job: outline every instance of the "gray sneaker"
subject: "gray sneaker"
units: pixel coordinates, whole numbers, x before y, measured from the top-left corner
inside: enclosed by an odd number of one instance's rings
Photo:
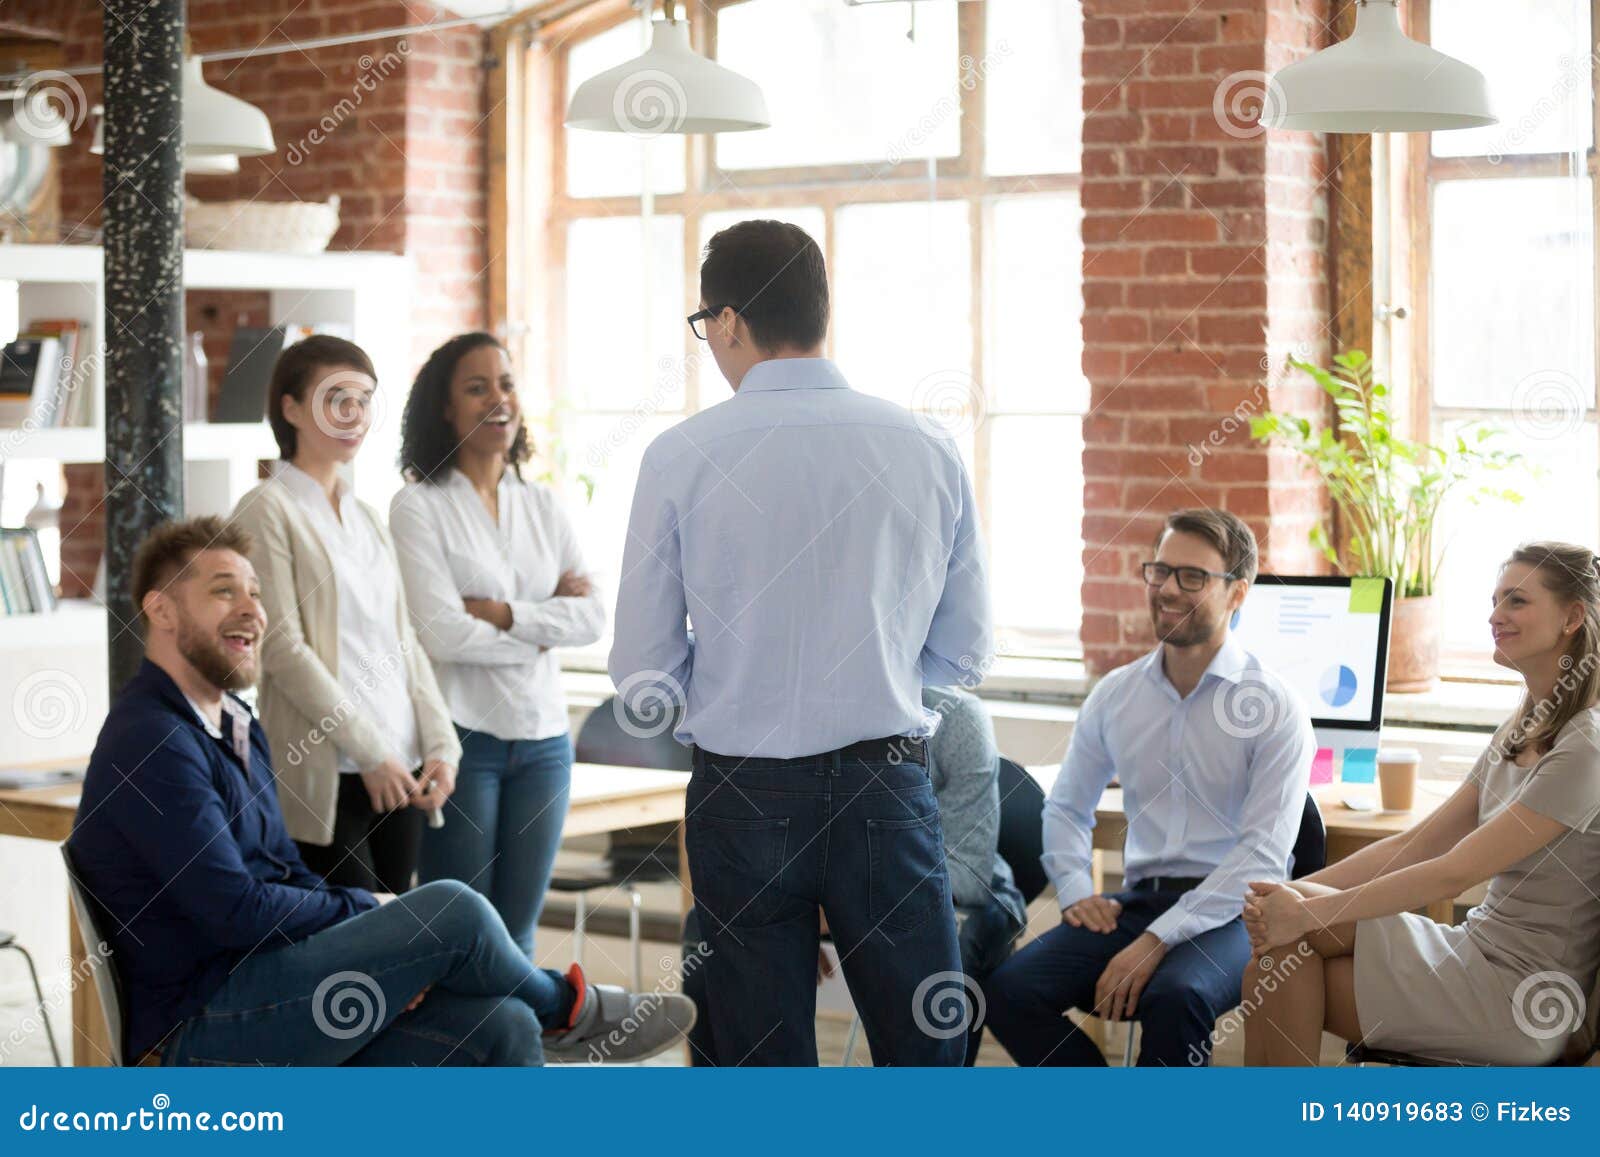
[[[547,1063],[620,1063],[637,1061],[651,1057],[680,1041],[694,1025],[697,1013],[693,1001],[680,993],[631,993],[617,986],[590,984],[577,964],[573,964],[566,975],[577,994],[569,1027],[545,1033],[542,1044]]]

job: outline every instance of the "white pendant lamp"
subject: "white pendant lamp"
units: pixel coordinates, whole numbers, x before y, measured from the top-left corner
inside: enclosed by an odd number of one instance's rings
[[[1497,123],[1484,76],[1472,66],[1404,36],[1399,23],[1398,0],[1359,0],[1354,31],[1347,39],[1279,71],[1270,80],[1259,123],[1269,129],[1353,133],[1434,131],[1478,127]]]
[[[183,114],[186,157],[197,158],[231,155],[236,157],[269,155],[277,151],[269,119],[255,106],[212,87],[204,81],[200,57],[190,55],[185,59],[183,73]]]
[[[237,173],[240,167],[237,154],[221,154],[202,156],[189,155],[186,150],[183,166],[185,173],[200,175],[226,175]],[[92,111],[95,119],[92,141],[89,152],[94,155],[104,155],[104,107],[96,105]]]
[[[762,92],[754,82],[709,60],[691,49],[687,20],[654,20],[652,44],[647,53],[585,80],[574,93],[565,120],[567,127],[648,136],[666,133],[690,134],[754,130],[770,127],[770,119]]]

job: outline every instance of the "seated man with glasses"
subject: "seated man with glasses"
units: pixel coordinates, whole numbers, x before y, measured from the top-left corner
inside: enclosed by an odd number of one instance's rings
[[[1229,627],[1257,572],[1257,546],[1249,527],[1227,512],[1199,509],[1170,515],[1152,560],[1142,565],[1157,646],[1150,654],[1103,677],[1082,705],[1065,760],[1045,806],[1043,865],[1054,884],[1063,920],[1003,964],[985,984],[989,1028],[1020,1065],[1102,1065],[1102,1052],[1064,1014],[1070,1009],[1142,1023],[1141,1065],[1208,1065],[1214,1021],[1238,1003],[1251,946],[1240,916],[1249,881],[1285,879],[1304,804],[1314,746],[1309,715],[1289,690],[1230,638]],[[1097,801],[1114,778],[1122,785],[1128,824],[1121,891],[1097,896],[1090,871]]]

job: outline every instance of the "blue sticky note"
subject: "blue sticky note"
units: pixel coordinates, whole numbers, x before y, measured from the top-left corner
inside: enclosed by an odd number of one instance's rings
[[[1376,748],[1347,748],[1344,753],[1341,778],[1344,783],[1373,783],[1376,778]]]

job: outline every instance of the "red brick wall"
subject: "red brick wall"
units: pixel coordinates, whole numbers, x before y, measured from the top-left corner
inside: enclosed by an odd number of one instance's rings
[[[1084,208],[1084,369],[1091,386],[1091,410],[1085,421],[1085,567],[1082,636],[1090,669],[1099,674],[1148,650],[1152,638],[1135,564],[1148,555],[1166,513],[1185,506],[1217,505],[1245,517],[1260,538],[1264,570],[1322,570],[1305,539],[1323,501],[1317,486],[1290,457],[1250,442],[1248,416],[1265,408],[1316,414],[1322,404],[1315,388],[1284,380],[1279,368],[1286,353],[1326,356],[1325,188],[1322,147],[1311,134],[1265,133],[1253,124],[1264,76],[1321,44],[1327,0],[1085,0],[1083,204]]]
[[[206,65],[207,82],[259,106],[272,122],[279,152],[269,157],[243,159],[238,175],[188,178],[188,192],[199,199],[323,200],[338,194],[342,221],[330,249],[406,252],[415,262],[415,289],[404,331],[413,365],[454,332],[485,327],[487,249],[484,36],[473,26],[358,44]],[[376,0],[189,0],[189,28],[195,52],[211,52],[416,24],[449,14],[424,3]],[[3,0],[0,21],[61,37],[69,67],[102,60],[102,7],[92,0]],[[100,223],[101,163],[87,151],[90,139],[87,127],[62,154],[62,223],[87,241]],[[99,467],[72,468],[63,548],[64,570],[92,578],[103,530],[96,518],[70,518],[73,510],[91,511],[99,504]],[[238,304],[221,306],[207,319],[204,307],[220,305],[215,295],[190,294],[190,328],[204,328],[215,384],[225,362]],[[100,77],[80,76],[89,106],[101,100]],[[82,594],[79,581],[63,579],[68,594]]]

